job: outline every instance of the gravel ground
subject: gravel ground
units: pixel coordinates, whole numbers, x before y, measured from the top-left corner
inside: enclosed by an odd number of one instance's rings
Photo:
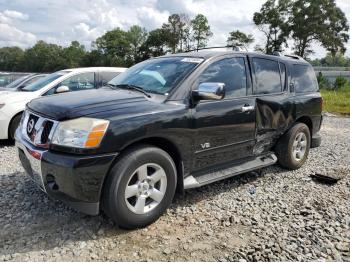
[[[0,145],[0,261],[88,261],[92,260],[133,261],[268,261],[350,261],[350,122],[350,118],[327,117],[322,128],[323,143],[321,147],[312,150],[307,163],[298,171],[287,171],[276,166],[263,169],[261,173],[249,173],[204,187],[187,191],[184,197],[177,196],[170,209],[157,222],[145,229],[127,231],[119,229],[107,218],[103,216],[91,217],[74,211],[59,202],[50,199],[34,185],[24,173],[17,159],[14,147],[4,143]],[[344,177],[334,185],[326,185],[313,180],[308,176],[314,172],[329,173]]]

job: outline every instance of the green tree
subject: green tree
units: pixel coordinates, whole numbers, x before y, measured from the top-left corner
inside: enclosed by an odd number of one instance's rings
[[[179,51],[188,51],[192,49],[193,47],[193,45],[191,37],[192,31],[191,20],[187,14],[180,14],[180,28],[179,26],[180,31],[179,32],[180,34]]]
[[[2,47],[4,48],[0,48],[0,70],[7,71],[19,71],[23,70],[23,63],[24,53],[23,49],[22,49],[18,47]]]
[[[282,51],[283,45],[287,47],[287,41],[289,34],[289,28],[288,23],[289,11],[291,0],[267,0],[261,8],[259,12],[254,13],[253,18],[254,23],[258,28],[265,36],[265,47],[262,49],[267,53],[271,53],[274,51]],[[258,49],[261,49],[260,45]]]
[[[70,46],[63,48],[63,53],[62,51],[63,58],[67,68],[73,68],[81,66],[83,64],[83,60],[86,54],[85,48],[83,44],[82,46],[78,41],[72,41],[70,45]]]
[[[165,55],[167,51],[167,45],[166,36],[167,32],[164,31],[164,29],[159,28],[149,32],[147,39],[143,46],[141,48],[143,52],[143,60],[147,59],[151,57],[155,57],[163,55]]]
[[[131,48],[129,34],[120,28],[115,29],[107,32],[102,36],[96,39],[94,44],[99,52],[105,55],[106,59],[105,60],[106,66],[128,66],[132,65],[132,60],[130,57],[131,52]]]
[[[345,15],[337,5],[334,0],[296,0],[293,4],[289,20],[289,27],[291,32],[291,36],[295,42],[294,47],[295,53],[300,56],[305,57],[312,53],[311,45],[314,41],[321,43],[334,57],[338,52],[345,53],[345,48],[344,44],[348,41],[349,37],[347,33],[349,27]]]
[[[229,36],[227,40],[227,45],[232,46],[238,46],[238,47],[242,46],[246,49],[248,49],[249,45],[253,43],[254,41],[254,39],[252,35],[250,34],[248,35],[238,30],[237,30],[229,33]]]
[[[142,53],[142,49],[141,47],[146,43],[148,34],[145,28],[141,28],[141,27],[137,25],[133,25],[127,32],[130,45],[131,58],[134,64],[135,63],[142,61],[143,54]]]
[[[87,67],[104,66],[108,65],[107,56],[100,51],[96,49],[93,49],[86,53],[81,62],[81,66]]]
[[[162,28],[163,30],[164,35],[163,36],[171,50],[172,54],[173,53],[177,52],[182,36],[182,31],[184,26],[180,16],[179,14],[171,14],[168,19],[168,23],[163,24]]]
[[[197,49],[205,47],[209,38],[212,37],[213,33],[211,31],[210,26],[207,19],[204,15],[200,14],[198,14],[191,22],[192,26],[193,34],[192,36],[195,44],[195,48]]]
[[[51,72],[66,68],[66,64],[65,60],[63,56],[63,49],[61,46],[54,44],[50,44],[43,41],[38,41],[34,46],[26,50],[25,51],[23,60],[24,67],[26,71],[41,72]]]

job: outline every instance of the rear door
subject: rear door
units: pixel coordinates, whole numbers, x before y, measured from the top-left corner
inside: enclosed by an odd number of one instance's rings
[[[250,56],[250,62],[253,73],[253,94],[256,98],[256,110],[257,134],[256,138],[257,142],[254,149],[254,154],[257,155],[269,151],[272,147],[277,139],[294,120],[293,113],[294,109],[291,97],[288,92],[288,74],[285,64],[277,59],[258,56]]]
[[[195,90],[201,82],[220,82],[225,84],[226,94],[224,100],[216,101],[202,100],[193,108],[193,127],[196,131],[194,151],[194,162],[193,171],[195,171],[212,166],[223,164],[248,157],[253,154],[253,147],[255,143],[255,98],[249,95],[251,88],[251,80],[249,70],[248,61],[246,57],[242,55],[236,55],[219,59],[211,63],[200,75],[194,86]]]

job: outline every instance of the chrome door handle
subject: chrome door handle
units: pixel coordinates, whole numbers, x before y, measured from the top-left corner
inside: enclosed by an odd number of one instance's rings
[[[255,109],[255,107],[253,106],[244,106],[241,108],[242,112],[248,112],[256,110]]]

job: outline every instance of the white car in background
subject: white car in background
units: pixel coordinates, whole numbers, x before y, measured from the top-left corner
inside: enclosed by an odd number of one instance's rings
[[[126,70],[126,68],[114,67],[95,67],[93,68],[79,68],[62,70],[48,75],[18,91],[4,91],[0,92],[0,140],[5,139],[14,139],[14,134],[20,121],[23,110],[24,111],[26,104],[32,100],[41,96],[54,95],[65,92],[79,91],[96,88],[99,88],[105,85],[113,78]]]

